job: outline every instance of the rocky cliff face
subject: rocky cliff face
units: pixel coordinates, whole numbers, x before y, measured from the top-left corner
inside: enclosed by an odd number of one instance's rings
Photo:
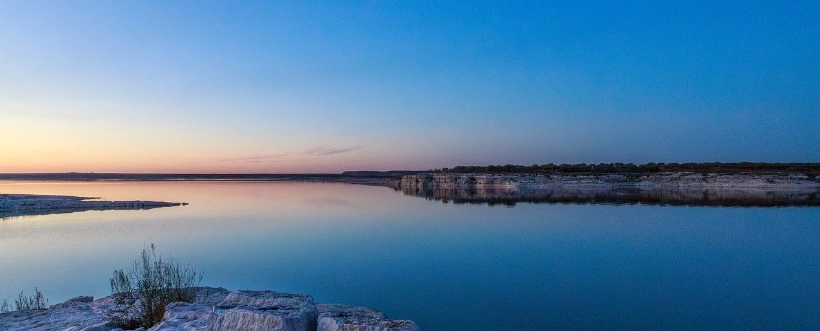
[[[541,175],[519,174],[482,174],[460,173],[423,173],[403,176],[400,182],[401,187],[460,187],[473,186],[477,187],[486,186],[553,186],[606,185],[629,186],[659,186],[722,187],[765,188],[800,189],[820,189],[820,183],[802,174],[725,174],[709,173],[705,174],[683,173],[664,173],[644,175],[630,174],[576,175]]]
[[[419,174],[402,177],[399,188],[404,194],[455,203],[480,203],[513,205],[519,202],[546,203],[579,203],[705,205],[728,206],[820,206],[820,183],[799,174],[785,175],[715,174],[668,173],[642,176],[630,176],[618,174],[603,175],[563,176],[460,174]]]
[[[418,325],[408,320],[391,320],[375,309],[342,305],[315,304],[311,296],[270,291],[229,291],[223,288],[197,287],[197,299],[192,303],[176,302],[168,305],[162,321],[146,331],[168,331],[175,330],[198,331],[236,330],[323,331],[419,331]],[[105,312],[114,307],[114,301],[110,296],[92,302],[91,297],[79,297],[43,310],[18,311],[0,314],[0,330],[9,331],[27,330],[42,331],[52,330],[71,331],[117,331],[122,330],[110,322]]]
[[[469,173],[457,174],[424,173],[420,174],[403,176],[400,183],[401,186],[503,186],[540,185],[601,184],[626,182],[630,179],[626,176],[617,174],[594,176],[573,176],[551,175],[547,176],[541,175],[515,174],[473,174]]]

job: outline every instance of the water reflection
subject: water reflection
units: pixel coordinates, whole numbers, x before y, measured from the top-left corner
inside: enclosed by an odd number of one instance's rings
[[[782,191],[747,188],[695,188],[687,187],[665,188],[653,188],[606,186],[576,186],[572,187],[556,186],[551,187],[481,186],[448,187],[434,186],[402,186],[399,190],[406,195],[455,204],[480,204],[513,206],[521,202],[532,203],[616,204],[678,205],[689,206],[733,206],[756,207],[805,206],[820,206],[820,192],[809,190]]]
[[[389,316],[415,320],[423,330],[538,330],[542,329],[627,330],[744,330],[753,329],[820,330],[820,244],[819,208],[676,208],[639,205],[518,204],[513,208],[492,208],[485,205],[447,204],[409,197],[387,188],[345,184],[216,182],[42,183],[0,184],[1,192],[97,196],[112,200],[161,200],[190,202],[186,207],[133,211],[108,211],[24,217],[0,221],[0,298],[14,299],[21,290],[31,291],[36,285],[54,303],[79,295],[108,295],[111,271],[127,266],[148,241],[156,243],[161,254],[171,254],[205,272],[204,285],[241,289],[266,289],[313,294],[316,300],[377,307]]]

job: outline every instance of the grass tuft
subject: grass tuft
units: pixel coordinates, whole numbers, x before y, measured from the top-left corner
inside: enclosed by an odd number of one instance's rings
[[[19,311],[30,310],[43,310],[48,309],[48,301],[40,291],[35,286],[35,294],[31,296],[26,296],[22,290],[19,295],[17,300],[15,300],[15,310]],[[2,306],[0,304],[0,312],[10,312],[10,306],[6,300],[3,300]]]
[[[156,254],[155,246],[153,243],[148,247],[143,248],[140,258],[135,260],[129,270],[115,270],[110,281],[111,288],[115,301],[115,307],[108,312],[109,317],[116,323],[125,329],[132,329],[140,326],[148,328],[161,321],[167,304],[177,301],[191,302],[196,298],[192,288],[196,286],[202,281],[202,274],[198,272],[189,265],[182,265],[174,258],[164,259]]]

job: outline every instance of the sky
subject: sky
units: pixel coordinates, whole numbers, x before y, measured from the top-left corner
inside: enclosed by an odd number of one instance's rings
[[[37,1],[0,0],[0,172],[312,173],[351,170],[421,170],[462,165],[628,162],[820,162],[820,1],[532,1]]]

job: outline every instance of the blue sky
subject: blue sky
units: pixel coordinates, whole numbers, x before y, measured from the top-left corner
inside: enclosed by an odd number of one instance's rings
[[[820,162],[820,15],[818,2],[697,2],[596,1],[584,2],[441,2],[401,1],[326,2],[143,1],[125,2],[75,1],[5,1],[0,16],[0,111],[0,171],[273,172],[334,172],[359,169],[424,169],[459,165],[600,162],[690,162],[713,161]]]

